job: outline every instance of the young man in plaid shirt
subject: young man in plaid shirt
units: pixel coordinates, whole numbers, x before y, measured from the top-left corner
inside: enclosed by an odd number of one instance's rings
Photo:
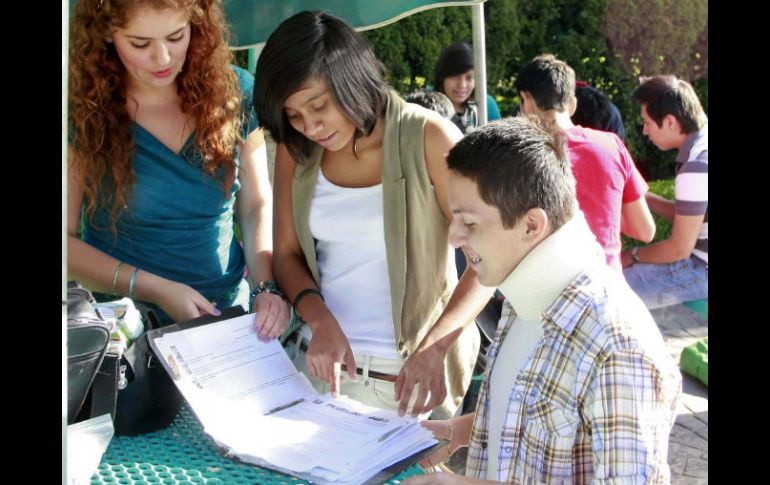
[[[498,287],[510,302],[513,310],[502,318],[489,351],[490,364],[480,391],[477,412],[444,421],[427,421],[423,424],[450,444],[425,460],[433,466],[464,445],[469,447],[465,476],[442,473],[424,475],[405,482],[411,485],[502,482],[521,484],[665,484],[671,482],[667,460],[668,440],[681,390],[681,376],[652,317],[619,272],[606,266],[604,254],[579,210],[575,196],[575,185],[563,136],[533,117],[522,116],[489,124],[467,135],[449,152],[449,203],[454,216],[449,241],[463,249],[483,285]]]

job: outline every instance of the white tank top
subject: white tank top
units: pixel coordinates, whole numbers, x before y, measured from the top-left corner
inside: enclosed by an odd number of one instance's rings
[[[338,187],[326,178],[320,169],[309,216],[310,231],[315,240],[321,290],[328,308],[336,318],[348,339],[354,354],[402,360],[396,349],[385,241],[382,184],[361,188]]]

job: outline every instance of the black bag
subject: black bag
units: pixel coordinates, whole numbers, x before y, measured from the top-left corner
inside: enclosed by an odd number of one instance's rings
[[[165,331],[190,328],[205,324],[237,317],[246,313],[240,306],[221,309],[221,315],[217,317],[209,315],[167,326],[157,332],[150,332],[162,327],[153,310],[144,309],[140,307],[145,323],[145,332],[124,354],[121,365],[125,366],[125,386],[117,392],[117,408],[114,414],[115,435],[133,435],[149,432],[166,427],[174,420],[184,400],[182,395],[161,363],[155,356],[148,339],[159,336]]]
[[[120,357],[108,354],[94,383],[94,408],[102,408],[111,405],[115,435],[137,435],[164,428],[171,424],[178,413],[184,400],[181,394],[163,367],[156,359],[149,345],[146,332],[160,326],[157,318],[153,311],[142,311],[146,331]]]
[[[67,334],[68,362],[68,424],[74,423],[85,402],[94,379],[103,361],[109,340],[110,329],[108,323],[102,320],[92,305],[93,298],[89,291],[81,287],[68,287],[67,298],[67,309],[68,323]]]
[[[68,289],[68,345],[70,358],[68,367],[69,423],[75,422],[108,413],[112,416],[115,435],[135,435],[153,431],[169,426],[177,414],[183,402],[182,396],[160,363],[156,360],[148,343],[146,332],[124,351],[119,353],[108,350],[110,328],[108,323],[102,320],[91,304],[94,300],[89,291],[72,282],[77,287]],[[159,321],[152,311],[140,309],[146,331],[160,327]],[[90,338],[86,339],[86,329],[89,333]]]

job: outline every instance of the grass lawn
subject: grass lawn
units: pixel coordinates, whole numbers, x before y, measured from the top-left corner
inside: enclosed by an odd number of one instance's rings
[[[648,182],[651,192],[671,200],[674,200],[674,178],[651,181]],[[657,215],[653,213],[653,217],[656,225],[656,231],[655,236],[652,242],[668,239],[671,233],[672,224]],[[646,243],[622,236],[623,246],[624,249],[631,247],[647,245]]]

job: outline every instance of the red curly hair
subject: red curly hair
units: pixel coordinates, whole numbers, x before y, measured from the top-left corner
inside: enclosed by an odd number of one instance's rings
[[[176,76],[177,90],[182,102],[181,110],[195,122],[195,145],[202,155],[204,170],[213,177],[218,170],[224,169],[223,189],[227,195],[234,181],[236,147],[241,141],[240,92],[237,76],[230,67],[233,55],[226,45],[229,35],[221,0],[78,0],[71,26],[69,76],[69,104],[70,144],[76,156],[68,162],[76,169],[83,187],[87,216],[92,217],[97,201],[97,194],[112,204],[110,213],[113,224],[128,201],[135,179],[133,163],[134,140],[131,134],[131,120],[126,106],[127,90],[126,71],[112,43],[107,42],[115,29],[125,27],[138,7],[148,7],[158,10],[169,8],[187,10],[190,19],[191,33],[184,70]]]

